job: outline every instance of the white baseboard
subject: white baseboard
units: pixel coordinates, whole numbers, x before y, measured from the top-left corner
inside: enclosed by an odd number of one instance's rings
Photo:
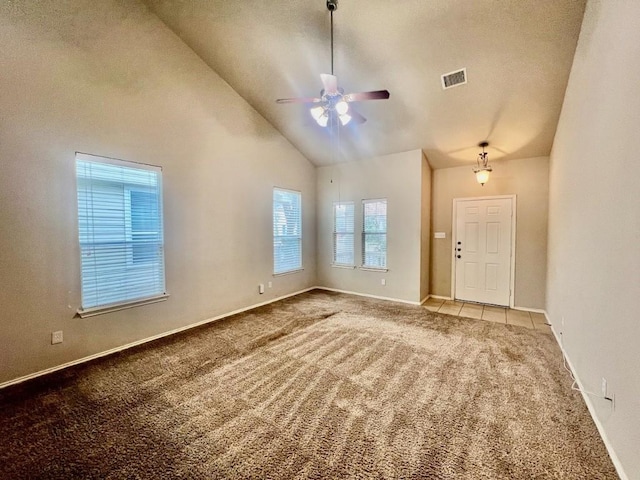
[[[534,308],[526,307],[521,307],[515,306],[511,308],[515,310],[544,314],[548,321],[548,317],[546,315],[546,311],[543,309]]]
[[[178,333],[209,323],[271,303],[310,291],[320,287],[310,287],[299,291],[245,307],[191,324],[120,346],[75,360],[39,371],[4,382],[0,384],[0,389],[51,373],[76,365],[109,355],[171,335]]]
[[[430,297],[431,298],[442,300],[446,300],[450,301],[454,299],[451,297],[436,295],[431,294]]]
[[[555,338],[561,350],[572,373],[581,394],[591,416],[616,470],[621,480],[629,480],[620,461],[607,436],[603,426],[596,414],[595,408],[590,397],[585,393],[586,391],[572,363],[570,358],[564,348],[560,337],[556,330],[549,320],[549,316],[545,310],[544,312],[547,322],[551,324],[551,328]]]
[[[423,305],[430,297],[431,299],[431,295],[429,294],[427,295],[420,301],[420,305]]]
[[[351,291],[349,291],[327,287],[319,286],[313,287],[318,289],[353,295],[371,298],[390,301],[398,302],[417,306],[421,305],[421,302],[411,301],[389,297],[380,296]]]

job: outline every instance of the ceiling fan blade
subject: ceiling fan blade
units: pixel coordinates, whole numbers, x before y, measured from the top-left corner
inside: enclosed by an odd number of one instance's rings
[[[337,78],[336,76],[327,74],[322,74],[320,75],[324,88],[325,94],[330,95],[335,95],[339,93],[338,89]]]
[[[354,102],[370,100],[376,100],[387,99],[391,96],[388,90],[378,90],[376,91],[362,92],[356,93],[352,93],[344,95],[343,98],[346,102]]]
[[[367,121],[365,117],[363,116],[358,112],[352,108],[349,108],[348,114],[351,116],[351,122],[355,123],[356,124],[362,124],[366,122]]]
[[[285,103],[315,103],[322,102],[322,98],[312,97],[308,97],[304,98],[291,98],[277,99],[276,102],[280,104]]]

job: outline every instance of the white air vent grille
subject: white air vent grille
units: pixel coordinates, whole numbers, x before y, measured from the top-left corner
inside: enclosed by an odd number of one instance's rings
[[[441,77],[442,85],[443,89],[451,88],[459,85],[466,84],[467,82],[466,68],[462,68],[462,69],[442,75]]]

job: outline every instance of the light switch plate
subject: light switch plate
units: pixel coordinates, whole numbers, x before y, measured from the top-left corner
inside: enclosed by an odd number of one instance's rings
[[[51,344],[58,344],[63,342],[63,332],[61,331],[56,331],[51,333]]]

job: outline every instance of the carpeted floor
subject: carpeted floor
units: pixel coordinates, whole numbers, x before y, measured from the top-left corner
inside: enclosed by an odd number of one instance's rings
[[[579,393],[573,390],[558,347],[552,336],[519,327],[432,313],[423,308],[321,291],[313,291],[162,340],[0,391],[0,478],[102,479],[369,478],[477,479],[614,479],[618,478]]]

